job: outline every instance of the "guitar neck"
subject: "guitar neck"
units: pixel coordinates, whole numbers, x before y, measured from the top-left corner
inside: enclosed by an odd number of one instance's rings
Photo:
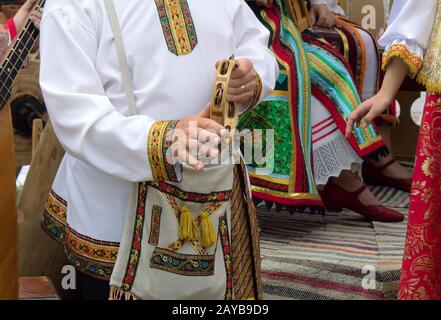
[[[0,66],[0,110],[5,104],[11,94],[12,88],[19,72],[25,63],[27,58],[38,39],[39,31],[30,20],[29,20],[17,37],[9,51],[7,56]],[[34,9],[38,10],[44,6],[46,0],[39,0]]]

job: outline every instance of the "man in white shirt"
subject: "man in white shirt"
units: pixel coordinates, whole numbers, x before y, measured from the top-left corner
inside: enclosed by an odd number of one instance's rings
[[[238,65],[229,89],[229,100],[240,104],[244,109],[249,106],[261,82],[261,99],[273,90],[278,71],[277,63],[267,47],[269,34],[242,0],[205,1],[197,0],[114,1],[125,46],[138,111],[138,115],[131,115],[124,91],[123,75],[119,63],[117,50],[103,1],[79,0],[47,0],[41,27],[41,87],[56,134],[67,153],[60,167],[50,194],[43,219],[43,226],[49,234],[66,244],[69,259],[83,274],[107,281],[102,285],[107,286],[116,259],[125,221],[131,183],[149,181],[177,183],[180,175],[166,160],[166,155],[153,149],[152,139],[166,140],[166,129],[180,129],[190,140],[184,151],[184,160],[192,164],[193,168],[202,172],[204,165],[190,156],[188,151],[189,145],[198,145],[198,141],[189,136],[190,121],[196,121],[200,136],[210,136],[219,143],[220,124],[206,118],[214,80],[216,62],[234,56]],[[199,150],[217,152],[199,143]],[[206,190],[216,181],[205,181]]]

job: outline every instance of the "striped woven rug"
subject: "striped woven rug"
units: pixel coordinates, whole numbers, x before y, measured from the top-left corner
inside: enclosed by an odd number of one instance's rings
[[[258,208],[262,231],[261,237],[262,265],[265,299],[327,300],[335,299],[354,300],[374,300],[396,299],[407,222],[395,224],[375,223],[368,222],[354,212],[328,213],[324,216],[307,214],[299,214],[291,215],[287,212],[269,211],[263,206]],[[387,205],[395,207],[407,216],[408,194],[387,188],[373,188],[373,190]]]

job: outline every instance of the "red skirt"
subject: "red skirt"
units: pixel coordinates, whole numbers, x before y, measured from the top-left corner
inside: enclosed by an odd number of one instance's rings
[[[441,300],[441,94],[428,94],[423,117],[417,149],[416,161],[413,186],[412,188],[408,227],[399,292],[399,299],[406,300]]]

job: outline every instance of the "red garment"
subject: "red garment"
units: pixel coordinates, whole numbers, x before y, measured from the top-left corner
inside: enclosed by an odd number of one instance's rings
[[[16,26],[14,21],[11,17],[11,19],[9,19],[7,23],[7,27],[9,31],[11,39],[11,40],[15,38],[17,34]]]
[[[405,247],[403,266],[399,294],[399,299],[406,300],[441,300],[441,94],[428,94],[426,102],[417,150],[416,163],[411,198],[407,236]]]
[[[11,19],[8,19],[7,23],[3,25],[3,28],[7,30],[8,30],[10,37],[11,41],[12,40],[16,37],[17,33],[17,31],[15,23],[13,19],[14,18],[9,18]]]

